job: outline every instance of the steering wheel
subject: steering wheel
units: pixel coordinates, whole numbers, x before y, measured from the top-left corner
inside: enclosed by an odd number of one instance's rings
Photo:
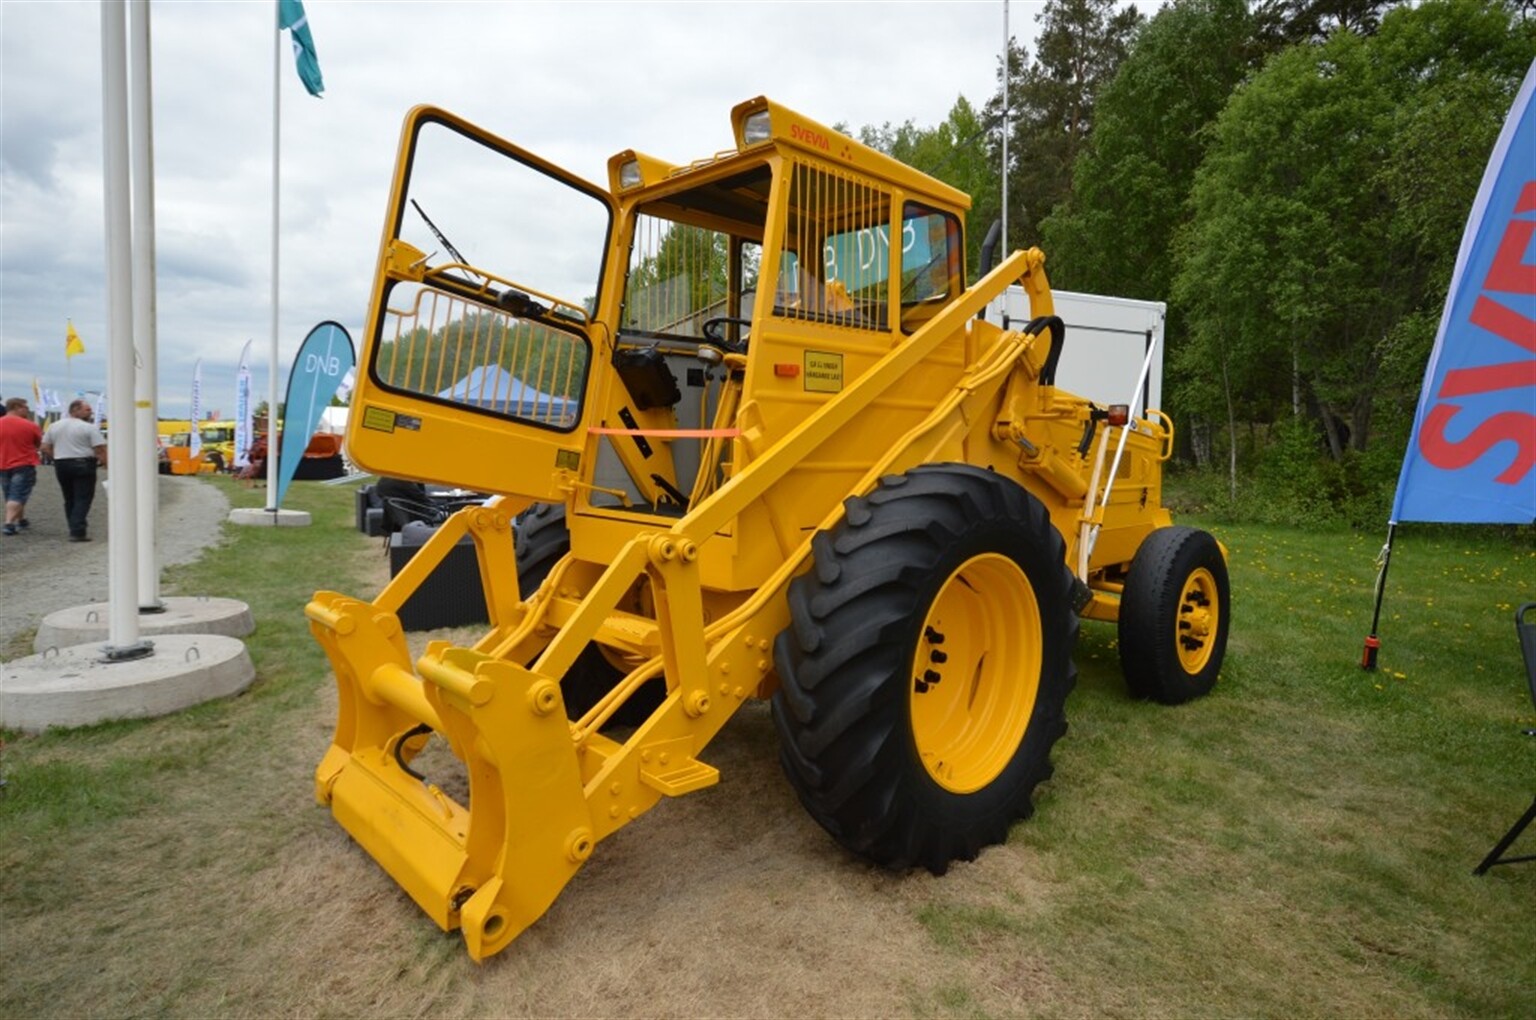
[[[750,319],[738,317],[719,316],[707,319],[702,323],[701,330],[705,339],[714,345],[730,353],[745,354],[748,346],[748,339],[745,335],[734,344],[724,339],[721,327],[726,324],[736,324],[750,329],[752,323]]]

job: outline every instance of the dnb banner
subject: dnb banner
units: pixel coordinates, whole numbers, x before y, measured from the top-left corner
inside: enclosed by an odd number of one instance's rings
[[[355,363],[355,354],[349,334],[340,324],[327,320],[314,327],[302,343],[290,372],[283,414],[284,421],[278,465],[275,505],[279,507],[324,410]]]

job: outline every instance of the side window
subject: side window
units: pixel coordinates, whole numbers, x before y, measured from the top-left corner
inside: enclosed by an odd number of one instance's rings
[[[643,214],[638,217],[621,315],[621,328],[625,333],[696,340],[705,338],[704,327],[711,319],[726,318],[724,338],[734,342],[742,336],[752,311],[761,259],[761,245],[713,230],[664,221]],[[733,250],[738,261],[733,272],[731,261]]]
[[[621,315],[621,327],[624,331],[698,339],[702,336],[701,325],[711,318],[729,315],[731,237],[723,232],[673,221],[643,213],[637,216]]]
[[[728,319],[727,339],[734,340],[750,315],[761,261],[761,242],[774,176],[766,164],[647,202],[635,215],[620,316],[620,329],[627,333],[688,340],[703,339],[703,325],[713,319]]]
[[[953,215],[913,202],[906,202],[903,207],[901,238],[901,324],[904,332],[912,333],[940,310],[963,289],[963,245],[958,221]]]
[[[774,313],[779,316],[864,329],[888,329],[891,278],[889,194],[850,174],[816,166],[795,165],[789,185],[789,213],[780,245],[779,275],[775,285]]]

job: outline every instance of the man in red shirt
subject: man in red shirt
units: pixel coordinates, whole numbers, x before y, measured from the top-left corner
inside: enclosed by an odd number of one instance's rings
[[[31,524],[25,517],[26,504],[35,485],[42,431],[31,419],[26,398],[12,397],[5,402],[5,414],[0,417],[0,490],[5,500],[4,535],[10,536],[26,530]]]

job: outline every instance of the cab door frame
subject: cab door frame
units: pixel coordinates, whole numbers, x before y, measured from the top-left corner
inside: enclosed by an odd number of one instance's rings
[[[549,502],[563,498],[581,467],[601,373],[595,366],[612,342],[590,309],[496,274],[505,267],[469,265],[418,204],[416,208],[441,244],[429,254],[402,238],[423,129],[441,127],[599,203],[607,221],[597,259],[592,308],[600,307],[611,282],[611,249],[618,223],[618,205],[609,192],[449,112],[425,104],[408,111],[403,127],[367,315],[347,443],[352,460],[368,471]],[[556,380],[563,392],[545,391],[546,379]],[[479,391],[472,392],[474,371],[480,370]],[[495,189],[488,189],[485,202],[496,202]],[[419,375],[412,359],[421,356]],[[408,352],[401,372],[399,355]]]

